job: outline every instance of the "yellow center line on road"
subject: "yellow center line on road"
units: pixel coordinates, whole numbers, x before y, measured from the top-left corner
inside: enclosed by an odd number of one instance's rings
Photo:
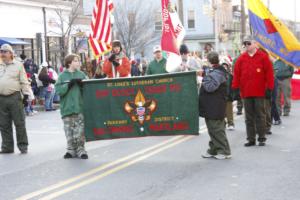
[[[131,159],[138,156],[145,154],[148,152],[156,149],[173,142],[179,141],[184,138],[186,138],[186,136],[175,136],[170,139],[164,141],[148,148],[142,150],[135,153],[106,164],[100,166],[87,172],[86,172],[74,177],[58,183],[42,189],[22,196],[15,199],[18,200],[27,200],[52,191],[53,190],[58,189],[65,186],[92,175],[105,170],[116,165]],[[200,132],[202,131],[201,130],[206,128],[206,126],[202,126],[201,128],[200,126]]]
[[[78,183],[67,188],[53,193],[46,196],[42,198],[39,199],[42,200],[51,200],[62,195],[67,193],[84,186],[90,184],[103,178],[109,175],[119,171],[132,165],[146,159],[147,158],[159,153],[174,146],[184,142],[192,138],[194,138],[194,136],[184,136],[183,138],[167,145],[157,149],[147,154],[143,155],[121,165],[115,167],[101,174],[87,179]]]

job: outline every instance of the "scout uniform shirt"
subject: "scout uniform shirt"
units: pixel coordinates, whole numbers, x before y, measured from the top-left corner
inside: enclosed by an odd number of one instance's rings
[[[30,95],[30,85],[27,78],[25,70],[22,63],[15,60],[14,60],[9,63],[10,64],[5,64],[4,62],[0,62],[0,95],[7,96],[14,94],[15,92],[19,92],[21,91],[25,94]]]
[[[146,74],[149,75],[161,74],[168,73],[166,70],[166,66],[167,60],[164,58],[163,58],[159,61],[158,62],[155,58],[153,61],[151,61],[147,69]]]

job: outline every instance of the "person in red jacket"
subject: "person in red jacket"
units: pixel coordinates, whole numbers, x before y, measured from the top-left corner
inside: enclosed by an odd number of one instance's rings
[[[256,131],[258,134],[258,138],[259,146],[264,146],[266,139],[265,135],[266,133],[266,120],[265,99],[271,99],[271,95],[274,85],[274,74],[272,64],[267,53],[257,48],[257,44],[252,36],[248,36],[244,38],[243,43],[246,51],[238,58],[235,65],[232,85],[232,89],[236,92],[240,91],[240,95],[243,100],[245,109],[245,119],[247,135],[248,142],[244,144],[247,147],[256,145]]]
[[[112,44],[112,50],[111,54],[108,58],[108,59],[104,61],[103,70],[103,72],[108,76],[106,77],[110,78],[129,77],[131,72],[131,65],[129,60],[126,56],[122,51],[122,46],[119,40],[115,40]]]

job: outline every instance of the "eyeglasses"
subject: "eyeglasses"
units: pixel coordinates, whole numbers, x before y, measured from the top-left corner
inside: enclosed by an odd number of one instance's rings
[[[246,46],[250,46],[252,43],[250,41],[246,41],[242,43],[244,44],[242,45]]]

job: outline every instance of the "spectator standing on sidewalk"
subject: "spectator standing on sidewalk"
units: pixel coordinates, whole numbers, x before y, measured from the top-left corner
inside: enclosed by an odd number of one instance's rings
[[[276,73],[276,77],[278,80],[277,96],[277,100],[276,102],[279,113],[279,115],[282,115],[282,109],[283,111],[283,116],[289,116],[290,111],[291,107],[291,79],[293,75],[294,71],[293,67],[288,65],[281,60],[277,59],[274,64],[274,69]],[[284,100],[283,106],[282,107],[281,100],[281,96],[283,96],[283,100]]]

